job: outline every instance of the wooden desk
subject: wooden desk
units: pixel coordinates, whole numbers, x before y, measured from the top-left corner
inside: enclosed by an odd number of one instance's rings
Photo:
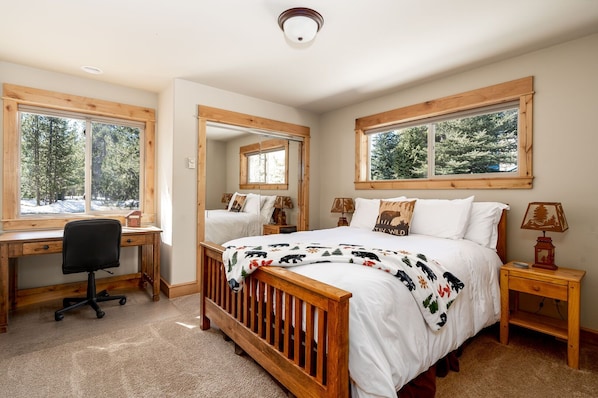
[[[31,231],[7,232],[0,234],[0,333],[6,332],[8,325],[8,315],[9,309],[16,309],[19,294],[17,283],[17,266],[19,257],[58,253],[62,253],[62,246],[63,230],[33,230]],[[147,282],[152,286],[152,301],[159,301],[160,295],[160,240],[161,229],[153,227],[131,228],[122,227],[121,247],[139,246],[138,255],[139,273],[128,275],[129,279],[139,280],[139,285],[144,287]],[[78,282],[59,286],[73,286],[71,291],[78,291],[85,282]],[[56,297],[56,290],[50,287],[45,290],[49,293],[48,298]],[[97,279],[99,285],[103,279]],[[114,281],[113,286],[119,283]],[[118,280],[119,276],[112,279]],[[112,278],[103,278],[107,280]]]

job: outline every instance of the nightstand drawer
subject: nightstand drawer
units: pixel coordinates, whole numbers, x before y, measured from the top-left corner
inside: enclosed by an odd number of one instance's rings
[[[567,301],[568,297],[568,293],[567,284],[556,284],[530,279],[509,276],[509,289],[512,290],[560,300]]]

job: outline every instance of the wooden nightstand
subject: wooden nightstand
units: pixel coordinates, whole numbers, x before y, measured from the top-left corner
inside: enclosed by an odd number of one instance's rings
[[[263,235],[276,234],[290,233],[295,232],[297,231],[297,227],[293,225],[284,225],[268,224],[264,224],[263,227]]]
[[[500,342],[508,345],[509,329],[509,323],[551,335],[567,341],[567,363],[572,368],[579,369],[580,306],[580,295],[581,281],[586,272],[584,271],[559,267],[556,271],[537,268],[520,268],[509,262],[501,267],[500,274],[501,298]],[[521,292],[544,297],[568,302],[568,315],[567,320],[556,319],[519,310],[519,292]],[[510,306],[510,298],[513,298],[513,306]]]

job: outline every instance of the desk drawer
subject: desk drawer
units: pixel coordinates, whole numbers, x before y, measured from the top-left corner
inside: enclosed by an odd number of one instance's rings
[[[54,242],[42,242],[24,243],[22,246],[23,254],[24,256],[31,255],[45,254],[54,253],[62,253],[62,241],[56,241]]]
[[[567,301],[568,297],[568,284],[557,284],[511,276],[509,279],[509,289],[540,296]]]
[[[129,234],[125,235],[122,235],[121,240],[121,247],[132,246],[137,246],[149,244],[152,244],[151,236],[147,234]]]

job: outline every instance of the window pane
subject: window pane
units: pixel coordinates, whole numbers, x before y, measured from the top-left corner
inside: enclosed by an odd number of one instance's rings
[[[20,210],[21,214],[37,214],[80,213],[84,212],[84,176],[85,148],[84,121],[63,117],[57,117],[40,114],[20,112],[21,146]]]
[[[248,183],[260,183],[273,184],[286,183],[285,179],[286,173],[285,169],[286,165],[285,158],[285,149],[281,150],[266,152],[247,156],[248,162]]]
[[[371,180],[390,180],[423,178],[427,178],[427,145],[427,126],[417,126],[407,128],[394,130],[370,135],[370,176]]]
[[[114,124],[100,123],[93,122],[92,127],[91,186],[91,209],[95,211],[123,209],[139,209],[140,155],[140,130],[136,128]]]
[[[444,175],[482,174],[489,173],[512,172],[517,170],[517,143],[518,109],[510,109],[503,111],[443,121],[434,124],[435,138],[435,152],[434,175]]]

